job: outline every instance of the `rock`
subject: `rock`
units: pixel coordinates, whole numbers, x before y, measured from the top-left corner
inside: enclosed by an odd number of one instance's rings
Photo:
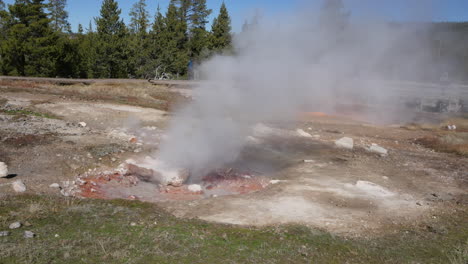
[[[78,126],[85,127],[88,125],[84,122],[79,122],[78,124],[80,125]]]
[[[19,222],[15,222],[9,225],[10,230],[11,229],[17,229],[21,227],[23,225]]]
[[[54,237],[57,238],[60,236],[57,234],[56,233]]]
[[[311,138],[312,136],[312,135],[308,133],[301,129],[297,129],[296,131],[298,135],[302,137],[306,137]]]
[[[354,147],[354,142],[352,138],[346,137],[344,137],[334,142],[337,147],[352,150]]]
[[[24,234],[24,238],[33,238],[35,237],[35,233],[34,233],[30,231],[25,231]]]
[[[0,178],[3,178],[8,176],[8,169],[7,165],[3,162],[0,162]]]
[[[138,225],[136,224],[138,223],[132,222],[131,221],[130,226],[134,227]]]
[[[188,188],[189,191],[195,193],[201,193],[203,190],[201,186],[197,184],[191,184],[193,185],[189,185]]]
[[[304,163],[315,163],[315,160],[303,160]]]
[[[141,163],[136,163],[131,160],[127,160],[128,173],[132,174],[142,181],[147,182],[159,183],[163,185],[171,185],[175,187],[180,187],[188,179],[190,175],[189,171],[185,169],[175,168],[168,167],[160,161],[148,157]]]
[[[270,182],[269,183],[273,185],[277,184],[281,182],[281,180],[270,180]]]
[[[0,231],[0,237],[5,237],[10,235],[10,232],[8,231]]]
[[[26,187],[24,183],[20,180],[18,180],[14,182],[13,181],[12,186],[14,191],[18,193],[21,193],[26,191]]]
[[[388,150],[384,148],[379,146],[376,144],[372,144],[372,145],[369,149],[369,151],[375,153],[385,156],[388,154]]]
[[[54,183],[49,186],[51,188],[60,188],[60,185],[58,183]]]

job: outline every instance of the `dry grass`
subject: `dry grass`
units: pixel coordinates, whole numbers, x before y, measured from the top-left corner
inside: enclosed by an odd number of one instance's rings
[[[417,143],[440,152],[444,152],[453,153],[463,156],[468,157],[468,133],[447,133],[436,136],[427,136],[417,140]]]
[[[46,83],[37,83],[26,81],[18,81],[4,80],[0,82],[0,91],[21,92],[48,94],[70,97],[77,99],[91,100],[108,101],[120,103],[154,108],[164,110],[171,110],[176,104],[183,103],[188,99],[178,93],[171,91],[166,85],[153,85],[149,83],[140,81],[130,82],[98,82],[91,84],[79,84],[61,85]]]

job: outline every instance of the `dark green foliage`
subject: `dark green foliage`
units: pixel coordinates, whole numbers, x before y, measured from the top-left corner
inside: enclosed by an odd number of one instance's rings
[[[206,0],[192,0],[192,4],[191,9],[189,14],[190,36],[189,46],[190,50],[190,55],[194,60],[199,61],[203,59],[201,55],[203,51],[207,49],[209,45],[209,34],[206,30],[205,27],[208,22],[208,18],[212,11],[212,10],[207,8]]]
[[[161,34],[161,42],[162,48],[160,56],[161,58],[161,63],[165,72],[178,76],[182,76],[186,74],[189,58],[187,46],[187,22],[180,20],[179,11],[175,5],[175,1],[171,1],[167,13],[166,12],[165,25]]]
[[[129,46],[130,44],[129,51],[128,69],[130,76],[134,76],[140,78],[145,77],[146,73],[145,65],[148,65],[149,55],[150,50],[148,46],[149,44],[148,33],[149,19],[149,15],[146,9],[146,0],[140,0],[134,4],[130,12],[131,22],[130,27]]]
[[[96,19],[97,29],[97,39],[96,52],[97,56],[96,61],[96,69],[94,72],[95,77],[104,78],[127,78],[127,60],[128,56],[127,42],[126,38],[128,37],[126,27],[123,21],[120,17],[121,11],[118,7],[118,3],[114,0],[104,0],[101,7],[100,16]]]
[[[44,10],[46,6],[43,0],[17,0],[14,4],[9,6],[10,19],[6,35],[6,39],[2,45],[2,57],[9,66],[3,69],[12,75],[31,76],[53,76],[55,73],[55,60],[57,56],[57,52],[56,45],[58,37],[50,27],[50,20]]]
[[[221,51],[226,49],[230,49],[232,40],[231,31],[231,19],[228,13],[225,3],[223,1],[218,17],[214,19],[212,26],[211,35],[210,48],[215,51]]]
[[[207,6],[207,0],[171,0],[168,9],[164,11],[158,9],[151,27],[145,0],[136,0],[130,13],[131,21],[128,29],[121,18],[117,0],[103,0],[99,17],[95,19],[97,28],[90,22],[85,30],[80,23],[76,33],[70,32],[70,26],[67,20],[66,0],[18,0],[6,7],[3,0],[0,0],[0,75],[8,75],[95,78],[152,78],[164,72],[175,78],[187,78],[189,61],[196,65],[216,53],[232,54],[231,19],[225,4],[221,5],[219,12],[214,19],[209,32],[205,28],[212,12]],[[418,37],[410,33],[401,43],[392,43],[392,48],[398,51],[400,55],[378,64],[383,76],[419,81],[438,82],[442,80],[453,82],[468,82],[468,23],[447,23],[424,24],[424,30],[414,30]],[[319,17],[319,27],[322,31],[316,31],[317,25],[309,26],[315,34],[326,34],[328,39],[335,40],[330,42],[330,47],[342,45],[348,35],[344,33],[349,22],[349,13],[344,9],[343,0],[324,0]],[[418,51],[429,66],[418,76],[405,76],[405,68],[412,64],[404,59],[413,57]],[[245,23],[239,36],[257,27],[259,17],[258,12],[251,21]],[[407,31],[421,26],[413,23],[392,23],[389,27],[403,28]],[[423,47],[406,45],[413,38],[424,39]]]

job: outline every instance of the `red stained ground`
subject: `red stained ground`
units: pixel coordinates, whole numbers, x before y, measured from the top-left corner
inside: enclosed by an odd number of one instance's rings
[[[154,197],[148,197],[140,198],[137,193],[133,195],[118,197],[122,199],[154,201],[155,200],[178,200],[185,201],[196,200],[214,196],[233,195],[247,194],[264,189],[270,183],[266,178],[230,169],[214,171],[204,177],[201,183],[199,183],[203,190],[199,192],[193,192],[189,190],[189,185],[184,185],[179,187],[155,185]],[[129,188],[133,186],[137,186],[140,182],[136,176],[132,175],[123,175],[118,172],[113,174],[105,174],[91,175],[81,179],[85,182],[79,186],[81,191],[78,195],[85,198],[104,199],[108,199],[115,198],[115,194],[108,194],[109,190],[122,189]]]

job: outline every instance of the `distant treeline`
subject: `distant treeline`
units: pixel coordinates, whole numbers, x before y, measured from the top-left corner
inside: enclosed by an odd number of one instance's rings
[[[7,6],[0,0],[0,75],[52,77],[97,78],[149,78],[162,77],[176,79],[184,79],[190,77],[191,65],[195,65],[215,54],[233,54],[231,26],[231,20],[225,4],[221,5],[219,12],[211,25],[211,29],[206,28],[212,10],[207,7],[206,0],[171,0],[167,10],[161,11],[159,7],[151,17],[144,0],[138,0],[133,6],[130,12],[130,22],[127,26],[120,17],[121,11],[116,0],[103,0],[99,15],[85,27],[80,24],[76,33],[71,31],[66,9],[66,0],[16,0],[15,3]],[[468,22],[454,23],[431,23],[424,31],[424,47],[413,46],[402,43],[398,54],[407,55],[392,58],[387,64],[385,77],[409,80],[414,79],[431,81],[468,82]],[[343,12],[343,0],[325,0],[321,16],[322,22],[341,27],[348,21],[349,13]],[[407,61],[423,49],[425,65],[431,65],[419,76],[406,76],[414,73],[413,64]],[[407,27],[409,24],[397,23],[396,27]],[[246,23],[242,29],[247,31],[251,24]]]
[[[100,12],[100,16],[91,21],[86,29],[80,24],[76,33],[71,31],[66,9],[66,0],[16,0],[15,3],[7,6],[0,0],[0,75],[53,77],[96,78],[151,78],[166,72],[166,77],[177,78],[187,78],[190,64],[195,64],[215,53],[229,53],[231,49],[231,21],[225,3],[221,5],[219,13],[211,25],[211,30],[205,29],[212,10],[207,8],[206,0],[171,0],[164,15],[158,6],[152,22],[144,0],[139,0],[133,6],[130,13],[131,22],[127,25],[123,22],[117,0],[103,0]]]

